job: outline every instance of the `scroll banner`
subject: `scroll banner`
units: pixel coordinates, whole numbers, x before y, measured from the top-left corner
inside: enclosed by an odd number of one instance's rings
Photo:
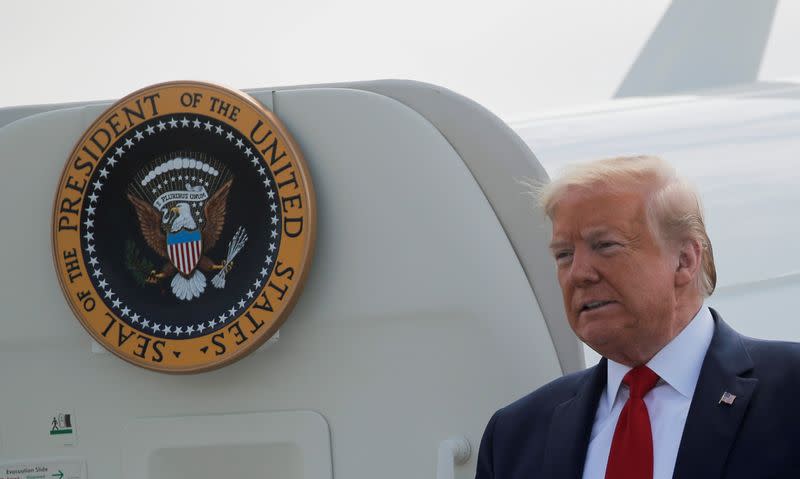
[[[208,200],[208,194],[203,187],[197,187],[196,191],[172,191],[166,192],[159,196],[153,204],[156,209],[162,210],[165,205],[172,202],[176,202],[180,201],[185,202],[200,202]]]

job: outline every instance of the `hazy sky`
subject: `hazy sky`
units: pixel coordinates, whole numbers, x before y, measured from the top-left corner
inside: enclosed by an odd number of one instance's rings
[[[504,117],[514,117],[545,108],[601,101],[612,96],[669,4],[669,0],[630,0],[560,1],[500,0],[496,2],[411,0],[384,2],[369,0],[344,0],[333,2],[316,0],[248,2],[239,0],[193,1],[144,0],[130,1],[4,1],[0,25],[3,73],[0,79],[0,106],[117,98],[148,84],[175,79],[205,80],[243,88],[387,78],[413,79],[439,84],[470,97]],[[760,77],[774,78],[800,74],[795,58],[800,2],[780,3]]]

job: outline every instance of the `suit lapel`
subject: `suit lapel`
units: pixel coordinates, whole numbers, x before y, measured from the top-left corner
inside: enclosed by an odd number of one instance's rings
[[[575,396],[556,407],[549,427],[541,477],[565,479],[581,479],[588,445],[599,398],[606,384],[607,368],[606,361],[604,357],[586,377],[580,386]]]
[[[715,322],[715,332],[704,361],[692,401],[681,441],[674,471],[673,478],[699,477],[712,479],[722,477],[727,457],[758,381],[756,378],[740,377],[746,372],[752,369],[753,363],[743,344],[739,335],[723,322],[718,313],[711,309]],[[720,399],[725,392],[736,395],[732,405],[720,404]]]

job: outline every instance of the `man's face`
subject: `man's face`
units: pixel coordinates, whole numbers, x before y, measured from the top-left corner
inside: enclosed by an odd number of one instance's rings
[[[551,244],[569,323],[578,337],[602,355],[622,363],[635,365],[648,360],[676,334],[676,295],[675,274],[678,264],[678,251],[673,251],[656,238],[648,226],[644,191],[612,192],[604,188],[585,189],[569,188],[553,211],[553,240]]]

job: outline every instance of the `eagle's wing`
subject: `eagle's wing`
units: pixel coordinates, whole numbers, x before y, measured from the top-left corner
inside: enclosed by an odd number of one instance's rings
[[[220,236],[223,229],[225,220],[228,194],[233,180],[229,180],[219,188],[207,202],[204,208],[206,223],[202,230],[202,238],[204,253],[213,248]]]
[[[128,194],[127,197],[134,207],[138,218],[141,232],[147,244],[158,254],[163,257],[168,257],[166,249],[166,237],[160,227],[161,217],[158,211],[147,202],[137,197],[132,194]]]

